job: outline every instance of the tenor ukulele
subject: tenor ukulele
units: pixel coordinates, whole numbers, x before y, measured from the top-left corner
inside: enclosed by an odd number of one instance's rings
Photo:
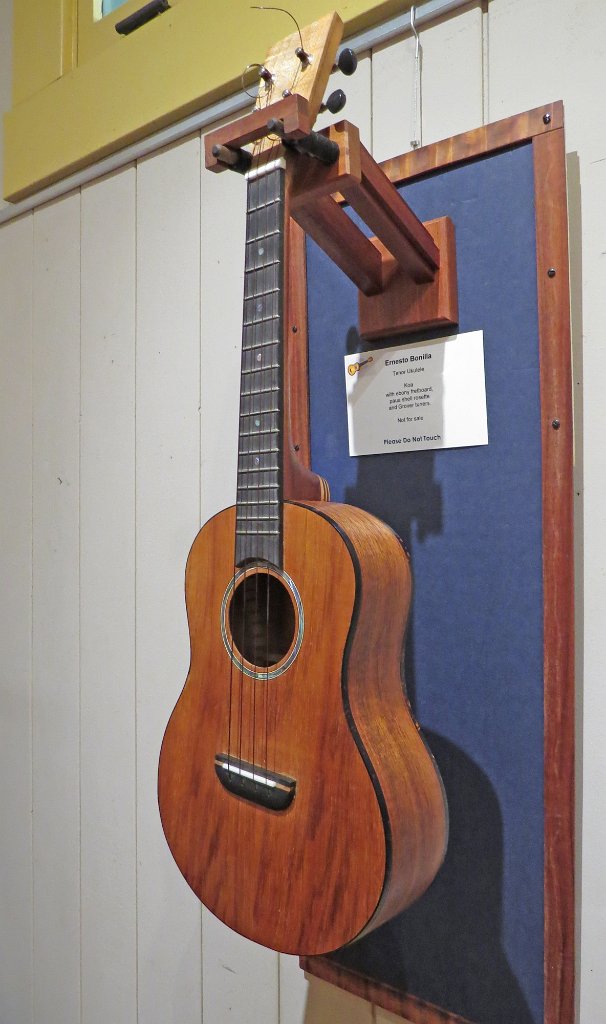
[[[287,150],[274,134],[255,146],[248,160],[244,303],[236,503],[208,520],[194,541],[186,567],[186,598],[191,645],[189,674],[165,731],[159,763],[159,806],[166,839],[180,871],[204,905],[235,931],[275,950],[303,955],[322,954],[347,944],[399,913],[426,890],[443,860],[447,834],[447,812],[440,775],[410,710],[401,679],[401,660],[411,593],[410,563],[399,539],[390,528],[360,508],[329,502],[322,480],[307,470],[296,500],[284,498],[284,481],[292,471],[285,364],[286,208],[292,163],[315,158]],[[332,13],[269,50],[258,108],[295,91],[308,101],[315,119],[343,30],[339,17]]]

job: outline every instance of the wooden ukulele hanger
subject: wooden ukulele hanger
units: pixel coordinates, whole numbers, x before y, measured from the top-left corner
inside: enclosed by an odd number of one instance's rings
[[[242,147],[272,133],[286,145],[313,158],[298,161],[293,177],[290,199],[290,215],[359,288],[359,326],[361,338],[375,340],[391,335],[458,324],[458,306],[454,225],[448,216],[422,223],[360,141],[358,128],[344,120],[318,133],[312,131],[308,102],[300,95],[290,95],[209,134],[205,141],[206,168],[218,172],[229,168],[245,172],[251,159]],[[344,199],[376,235],[369,239],[343,210]]]

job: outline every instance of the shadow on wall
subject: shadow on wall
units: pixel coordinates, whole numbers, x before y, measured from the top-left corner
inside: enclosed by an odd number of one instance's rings
[[[468,754],[436,731],[422,730],[439,767],[449,804],[449,844],[444,864],[427,893],[409,909],[362,940],[332,955],[336,961],[354,970],[458,1014],[477,1024],[537,1024],[503,949],[503,822],[497,794],[490,780]],[[373,513],[393,525],[410,549],[443,533],[443,498],[440,481],[435,478],[436,451],[420,451],[406,454],[406,485],[400,480],[385,488],[384,464],[379,456],[360,459],[356,484],[347,489],[345,501],[363,505],[362,495],[372,494]],[[413,710],[417,707],[414,629],[409,629],[404,656],[404,679]]]
[[[502,820],[495,792],[488,779],[469,758],[446,739],[426,730],[424,734],[439,766],[449,801],[450,837],[446,859],[435,881],[423,898],[406,911],[363,940],[335,954],[335,959],[353,969],[381,980],[403,992],[422,993],[424,999],[457,1013],[477,1024],[534,1024],[533,1017],[508,963],[502,944]]]

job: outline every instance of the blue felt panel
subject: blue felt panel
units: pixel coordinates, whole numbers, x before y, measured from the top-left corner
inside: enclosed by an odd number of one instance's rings
[[[336,954],[340,962],[460,1014],[477,1024],[540,1024],[543,1019],[543,613],[538,341],[532,148],[523,146],[427,177],[404,188],[406,199],[422,220],[449,214],[456,231],[461,331],[484,330],[489,442],[486,447],[348,457],[343,355],[371,347],[357,337],[357,290],[312,242],[308,251],[312,465],[330,483],[333,499],[365,507],[391,525],[403,537],[412,557],[415,593],[405,664],[408,691],[442,773],[449,801],[451,833],[446,863],[429,892],[410,910],[369,937]]]

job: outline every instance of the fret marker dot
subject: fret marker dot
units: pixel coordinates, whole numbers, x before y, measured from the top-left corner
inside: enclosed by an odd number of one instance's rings
[[[255,426],[259,427],[260,425],[260,419],[255,419],[254,424],[255,422]]]
[[[256,355],[257,362],[261,362],[262,356],[260,353]]]
[[[255,465],[259,465],[260,463],[260,459],[259,457],[255,457],[254,460]]]
[[[265,250],[264,251],[264,247],[260,246],[258,249],[258,251],[259,255],[263,255]]]
[[[258,302],[256,308],[257,312],[261,312],[263,307],[261,302]]]

